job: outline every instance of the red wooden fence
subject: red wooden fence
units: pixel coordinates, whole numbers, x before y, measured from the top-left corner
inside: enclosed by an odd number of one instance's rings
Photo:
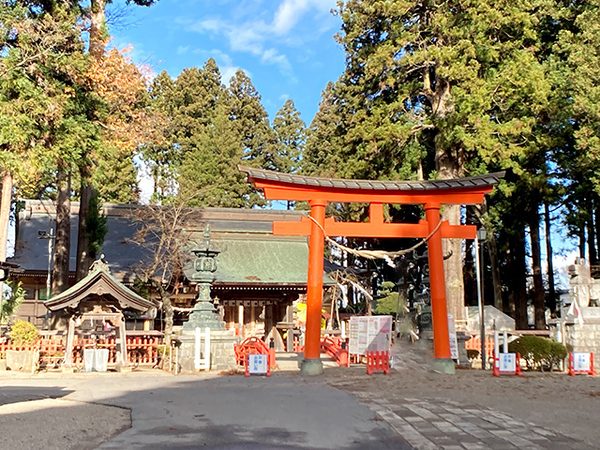
[[[66,347],[66,337],[62,336],[51,336],[42,339],[32,346],[14,346],[8,339],[4,342],[0,342],[0,353],[4,353],[7,350],[27,350],[38,349],[40,353],[40,362],[42,366],[51,367],[57,367],[64,359],[64,355]],[[129,362],[134,365],[153,366],[157,364],[159,356],[158,346],[163,344],[163,338],[156,336],[127,336],[127,346]],[[115,364],[116,360],[116,343],[114,337],[107,337],[100,340],[81,336],[75,336],[75,340],[73,348],[73,362],[77,365],[83,365],[83,348],[109,348],[109,357],[108,364]]]

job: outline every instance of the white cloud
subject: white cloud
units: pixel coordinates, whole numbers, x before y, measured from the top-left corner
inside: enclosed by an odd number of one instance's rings
[[[225,85],[229,86],[231,80],[237,72],[238,70],[242,70],[248,78],[252,78],[252,73],[247,70],[237,66],[225,66],[220,68],[222,76],[222,80]]]
[[[232,49],[238,51],[245,51],[257,55],[262,55],[263,44],[267,40],[268,28],[263,22],[255,22],[250,24],[245,24],[238,27],[234,27],[230,26],[226,33]]]
[[[266,65],[276,65],[282,74],[292,78],[293,68],[288,58],[280,49],[282,44],[294,47],[302,46],[304,40],[312,38],[312,36],[304,38],[298,34],[293,34],[294,29],[307,14],[324,17],[329,15],[329,11],[336,6],[336,0],[283,0],[272,14],[272,20],[268,19],[270,13],[266,9],[266,5],[260,12],[254,8],[243,8],[244,3],[232,11],[226,21],[221,18],[209,18],[198,21],[186,27],[191,31],[212,35],[223,35],[228,39],[231,50],[239,52],[249,53],[260,58],[260,62]],[[319,33],[323,26],[319,26],[315,31]]]
[[[226,66],[233,66],[233,60],[230,55],[218,49],[204,50],[206,49],[196,49],[192,52],[196,55],[199,55],[205,61],[210,58],[214,59],[221,70]]]
[[[288,34],[307,12],[314,10],[319,13],[328,13],[331,9],[336,7],[336,0],[285,0],[279,7],[275,13],[272,26],[275,33],[279,35],[283,35]]]
[[[227,24],[219,19],[207,19],[205,20],[198,21],[189,26],[190,30],[202,33],[211,32],[218,33],[222,28],[227,26]]]
[[[177,50],[177,54],[180,55],[187,53],[190,47],[188,46],[178,46]]]
[[[285,0],[279,7],[275,14],[272,27],[274,32],[279,35],[283,35],[289,33],[292,28],[296,25],[309,6],[308,0]]]
[[[271,48],[266,50],[262,53],[261,62],[265,63],[279,66],[281,72],[289,74],[292,72],[292,68],[286,56],[279,54],[276,49]]]

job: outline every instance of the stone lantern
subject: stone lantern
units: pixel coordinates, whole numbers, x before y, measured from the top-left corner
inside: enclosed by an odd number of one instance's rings
[[[211,231],[208,224],[204,231],[204,235],[203,244],[191,251],[196,257],[194,264],[195,273],[191,276],[191,280],[198,283],[199,294],[196,302],[187,322],[183,323],[183,329],[188,330],[197,328],[225,329],[225,324],[220,319],[218,312],[214,306],[211,299],[211,286],[215,279],[215,274],[217,267],[216,258],[220,252],[212,243],[210,239]]]

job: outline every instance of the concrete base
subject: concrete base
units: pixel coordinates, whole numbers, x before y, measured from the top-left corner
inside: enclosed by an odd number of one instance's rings
[[[443,374],[455,374],[455,365],[454,360],[450,359],[434,358],[432,365],[432,369],[436,372]]]
[[[302,364],[300,370],[300,374],[306,376],[314,376],[323,374],[323,362],[319,359],[303,359]]]
[[[63,365],[61,368],[61,372],[64,373],[69,373],[71,374],[76,372],[76,368],[72,365]]]
[[[238,370],[233,347],[238,340],[233,331],[211,329],[210,356],[210,370]],[[183,330],[181,334],[178,338],[181,342],[181,346],[179,352],[179,361],[181,373],[192,373],[197,372],[194,362],[195,352],[195,333],[189,330]]]

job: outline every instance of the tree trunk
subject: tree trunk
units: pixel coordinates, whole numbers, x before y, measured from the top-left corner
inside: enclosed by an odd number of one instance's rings
[[[544,205],[545,213],[545,234],[547,261],[547,267],[548,271],[547,273],[549,290],[548,297],[548,306],[552,314],[557,311],[557,307],[555,285],[554,275],[553,258],[553,252],[551,234],[551,222],[549,205],[546,201]]]
[[[589,246],[588,245],[589,251],[589,262],[590,266],[593,265],[597,265],[598,259],[596,248],[596,238],[595,231],[594,216],[592,212],[591,205],[590,207],[590,218],[587,224],[587,230]]]
[[[597,238],[596,241],[596,254],[600,256],[600,238],[598,238],[600,235],[600,210],[598,198],[594,203],[594,208],[593,213],[595,217],[595,234]]]
[[[457,321],[465,319],[463,267],[462,260],[462,241],[458,239],[443,239],[442,248],[445,259],[444,265],[448,314],[452,314]],[[451,87],[449,82],[432,71],[429,66],[423,69],[423,93],[431,104],[432,112],[435,117],[444,118],[451,114],[454,110],[451,93]],[[435,157],[436,169],[441,179],[451,179],[461,176],[462,170],[460,159],[461,149],[452,147],[448,148],[436,140]],[[461,225],[461,205],[445,205],[442,215],[442,220],[447,220],[452,225]]]
[[[580,258],[582,258],[586,260],[588,260],[588,258],[585,251],[586,245],[586,241],[585,224],[584,225],[583,223],[579,229],[579,254]]]
[[[0,261],[6,261],[7,252],[8,232],[12,198],[13,179],[11,173],[5,173],[2,180],[2,188],[0,200]]]
[[[174,311],[172,303],[168,292],[165,291],[161,284],[158,288],[162,302],[162,306],[164,314],[164,321],[165,325],[164,332],[164,341],[166,346],[170,348],[173,332],[173,323]]]
[[[546,328],[545,309],[545,294],[542,275],[541,264],[541,250],[540,246],[539,219],[539,213],[536,209],[530,213],[530,233],[532,257],[532,268],[534,292],[534,324],[536,329],[542,330]]]
[[[505,311],[504,304],[503,306],[502,290],[500,275],[500,271],[498,259],[498,252],[496,238],[493,232],[488,231],[487,242],[486,244],[489,252],[494,298],[494,306],[501,311]]]
[[[105,15],[105,0],[91,0],[90,15],[89,46],[89,52],[92,57],[97,60],[101,58],[104,54],[105,46],[105,34],[106,30]]]
[[[76,281],[83,279],[88,273],[91,262],[89,252],[90,243],[88,230],[86,228],[86,218],[88,217],[90,200],[93,193],[93,189],[90,183],[89,174],[87,170],[82,170],[81,175],[80,204],[78,218],[77,253]]]
[[[445,258],[444,265],[446,288],[448,314],[450,314],[457,320],[465,320],[464,287],[462,256],[462,241],[459,239],[443,239],[442,245],[443,253]],[[448,220],[451,225],[460,225],[460,205],[446,205],[442,218],[444,220]]]
[[[524,230],[519,230],[517,235],[508,236],[507,265],[507,285],[509,286],[508,297],[510,315],[515,319],[517,329],[528,329],[527,306],[526,275]]]
[[[52,292],[54,296],[66,290],[69,286],[69,270],[70,248],[70,212],[71,176],[64,168],[60,168],[57,177],[57,186],[58,194],[56,208],[56,231],[54,260]]]
[[[91,185],[90,165],[84,164],[80,171],[81,184],[80,191],[80,200],[78,230],[77,247],[76,281],[78,281],[86,276],[92,261],[90,260],[89,249],[90,245],[89,236],[85,226],[86,220],[88,216],[90,200],[93,194],[93,189]],[[106,39],[105,6],[105,0],[91,0],[90,7],[89,52],[90,55],[97,61],[101,59],[104,55]]]

